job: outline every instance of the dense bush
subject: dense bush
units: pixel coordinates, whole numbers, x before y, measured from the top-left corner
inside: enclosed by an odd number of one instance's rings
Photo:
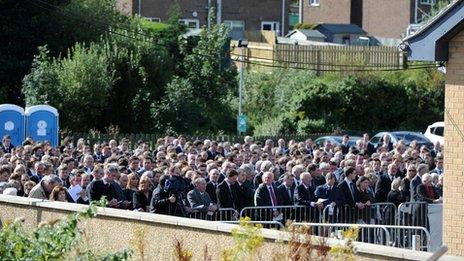
[[[334,74],[318,77],[306,71],[276,70],[269,73],[250,72],[246,77],[245,113],[249,116],[255,135],[294,133],[330,132],[337,129],[370,131],[400,129],[419,130],[424,130],[428,124],[443,119],[444,97],[444,79],[440,73],[432,69],[425,69],[397,72],[379,73],[369,73],[345,75]]]
[[[87,131],[94,128],[101,130],[110,125],[118,126],[121,132],[163,133],[169,129],[179,132],[188,132],[233,130],[235,122],[226,97],[236,89],[236,73],[223,61],[226,56],[224,46],[228,46],[227,29],[223,26],[214,26],[208,31],[203,31],[197,39],[183,37],[184,27],[178,23],[176,18],[171,19],[173,23],[162,26],[154,25],[148,21],[135,17],[130,19],[124,24],[124,28],[111,28],[111,33],[103,33],[98,41],[87,43],[77,43],[66,52],[66,56],[53,57],[44,46],[34,60],[31,73],[24,78],[23,91],[27,106],[44,103],[56,107],[61,115],[60,122],[63,128],[74,131]]]

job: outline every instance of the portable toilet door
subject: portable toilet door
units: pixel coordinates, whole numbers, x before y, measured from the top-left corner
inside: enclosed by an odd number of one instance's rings
[[[18,146],[22,144],[25,138],[25,116],[24,109],[16,105],[10,104],[2,104],[0,107],[0,140],[6,135],[11,136],[11,142],[14,147]]]
[[[26,107],[25,113],[26,115],[26,135],[31,138],[35,141],[49,141],[53,147],[58,146],[58,141],[59,123],[58,119],[59,115],[57,109],[48,105],[35,105],[37,106]]]

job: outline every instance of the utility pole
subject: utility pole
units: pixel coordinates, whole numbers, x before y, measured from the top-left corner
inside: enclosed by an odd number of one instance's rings
[[[244,82],[244,74],[245,52],[246,47],[247,49],[248,41],[245,39],[240,39],[238,42],[238,47],[240,50],[240,55],[239,59],[240,63],[239,72],[239,104],[237,122],[237,133],[239,137],[242,132],[246,132],[247,126],[247,119],[245,115],[242,115],[242,106]]]
[[[299,23],[302,24],[303,22],[303,0],[299,0]]]
[[[244,63],[245,47],[241,46],[243,47],[240,47],[240,63],[239,82],[239,106],[238,110],[237,127],[237,133],[239,137],[241,132],[240,129],[240,121],[239,123],[242,113],[242,93],[244,82]]]
[[[207,12],[208,12],[207,15],[207,26],[208,32],[211,28],[211,0],[208,0],[207,9],[208,9]]]

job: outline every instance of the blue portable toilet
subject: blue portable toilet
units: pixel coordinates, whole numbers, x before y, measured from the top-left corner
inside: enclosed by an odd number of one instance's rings
[[[15,147],[22,144],[25,138],[25,116],[24,109],[16,105],[10,104],[2,104],[0,107],[0,140],[5,135],[11,135],[11,142]]]
[[[37,106],[26,107],[25,113],[26,117],[26,135],[31,138],[35,141],[49,141],[53,147],[58,146],[59,120],[59,115],[57,109],[48,105],[35,105]]]

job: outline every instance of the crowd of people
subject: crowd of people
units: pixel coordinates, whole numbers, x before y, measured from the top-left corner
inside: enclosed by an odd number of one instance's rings
[[[21,144],[12,144],[9,136],[3,136],[0,152],[0,192],[10,195],[83,204],[106,197],[108,207],[187,217],[193,213],[213,215],[220,209],[234,209],[238,211],[251,206],[304,206],[310,209],[321,210],[328,206],[346,206],[361,210],[374,203],[391,202],[397,206],[404,202],[441,203],[444,173],[442,148],[438,142],[432,150],[413,141],[408,145],[402,141],[392,144],[387,136],[381,145],[374,147],[369,141],[369,134],[364,134],[363,138],[357,141],[355,146],[348,146],[349,136],[345,134],[341,144],[326,142],[319,147],[310,139],[300,141],[279,139],[275,144],[273,140],[258,141],[247,135],[242,143],[219,142],[212,140],[199,140],[189,141],[183,136],[168,136],[158,139],[155,146],[151,148],[147,142],[139,141],[133,146],[126,138],[89,145],[83,138],[74,143],[71,139],[66,139],[60,147],[54,147],[46,142],[36,142],[28,138]]]

